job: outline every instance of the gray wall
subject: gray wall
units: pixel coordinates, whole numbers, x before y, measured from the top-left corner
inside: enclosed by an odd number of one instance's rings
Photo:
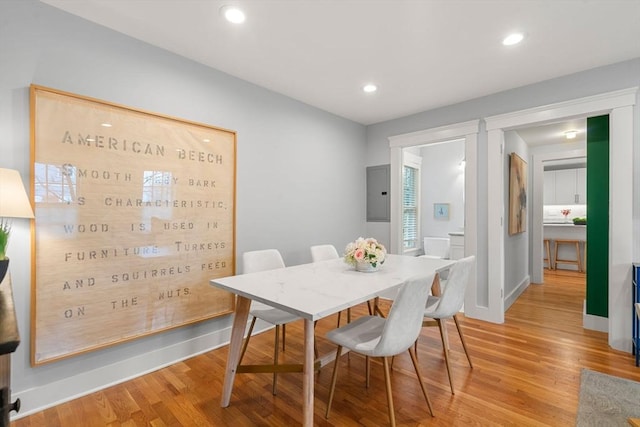
[[[464,171],[459,165],[464,156],[464,141],[459,140],[440,144],[431,144],[422,149],[421,199],[422,237],[449,237],[449,232],[464,230]],[[450,203],[449,220],[434,219],[434,203]]]
[[[348,242],[365,233],[365,127],[269,91],[83,20],[33,0],[20,1],[0,1],[0,167],[20,170],[26,186],[30,180],[29,87],[31,83],[237,131],[237,254],[250,250],[272,247],[280,250],[287,264],[310,262],[309,245],[330,242],[341,251]],[[230,329],[229,317],[215,319],[35,368],[29,363],[30,311],[30,253],[28,220],[16,220],[9,250],[18,321],[22,342],[13,358],[12,380],[14,396],[22,398],[22,414],[121,380],[225,343]]]

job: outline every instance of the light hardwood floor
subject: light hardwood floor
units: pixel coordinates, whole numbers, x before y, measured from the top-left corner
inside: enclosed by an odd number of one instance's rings
[[[524,426],[571,426],[575,424],[581,368],[587,368],[640,382],[640,368],[635,368],[632,355],[609,349],[604,333],[585,330],[581,327],[585,284],[583,274],[565,271],[553,272],[545,271],[545,284],[530,286],[506,314],[506,322],[500,325],[464,318],[463,327],[474,365],[473,369],[469,368],[452,322],[449,326],[456,394],[450,392],[437,328],[424,328],[418,344],[418,358],[436,416],[432,418],[428,413],[408,354],[395,358],[392,377],[397,423],[408,426],[490,426],[501,425]],[[219,407],[227,347],[223,347],[129,381],[15,421],[13,427],[42,426],[289,426],[301,424],[302,380],[300,374],[281,374],[278,381],[278,396],[271,395],[271,374],[241,374],[237,375],[230,408]],[[370,389],[364,387],[364,359],[358,355],[342,356],[331,417],[324,418],[332,365],[325,367],[316,375],[315,398],[315,426],[388,426],[385,389],[381,362],[372,363]],[[253,338],[244,363],[268,362],[272,356],[273,333],[269,331]],[[302,322],[287,327],[287,349],[282,355],[282,362],[301,361]],[[335,317],[319,321],[316,331],[319,352],[333,351],[333,346],[323,338],[325,332],[335,326]],[[356,307],[354,315],[365,314],[364,307]]]

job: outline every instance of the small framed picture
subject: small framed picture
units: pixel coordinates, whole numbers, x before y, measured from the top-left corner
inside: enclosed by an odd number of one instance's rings
[[[434,218],[438,220],[448,220],[449,218],[449,203],[434,203]]]

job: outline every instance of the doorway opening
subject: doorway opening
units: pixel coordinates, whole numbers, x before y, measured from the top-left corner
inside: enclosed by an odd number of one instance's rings
[[[453,259],[464,258],[465,184],[465,142],[462,138],[432,144],[403,148],[403,254],[420,255],[425,254],[436,255],[429,250],[434,250],[441,256]],[[434,242],[433,248],[429,248],[429,242]],[[443,245],[444,239],[448,240],[449,244]],[[453,236],[453,247],[450,245]]]
[[[611,347],[624,351],[631,351],[631,326],[627,319],[629,315],[624,308],[631,297],[631,290],[628,284],[630,275],[633,243],[633,200],[632,187],[627,184],[633,181],[633,118],[637,87],[618,91],[486,118],[488,154],[487,162],[488,188],[503,188],[505,179],[502,167],[504,160],[504,133],[517,128],[577,117],[609,115],[610,127],[607,132],[612,142],[608,147],[609,163],[616,166],[609,170],[609,188],[613,190],[607,208],[610,213],[608,238],[609,254],[606,261],[608,268],[608,318],[602,318],[608,332],[608,341]],[[487,320],[504,323],[504,257],[505,253],[503,215],[505,206],[503,194],[488,193],[487,251],[493,255],[488,261],[488,301]]]
[[[586,195],[586,118],[581,118],[516,129],[514,131],[526,144],[532,162],[529,212],[531,216],[530,226],[529,258],[528,262],[532,283],[544,283],[544,258],[548,256],[549,260],[546,264],[549,269],[554,268],[555,241],[558,239],[586,241],[585,226],[574,227],[573,219],[586,217],[587,200]],[[584,243],[580,243],[580,254],[570,253],[571,248],[563,245],[559,248],[559,258],[567,259],[583,260]],[[561,264],[557,267],[577,271],[577,265]],[[550,253],[546,253],[545,239],[550,241],[549,247]],[[567,139],[567,135],[574,136]]]
[[[391,190],[390,204],[391,208],[390,233],[390,253],[403,253],[403,229],[402,182],[405,148],[436,144],[454,140],[463,140],[465,165],[464,172],[464,223],[463,250],[465,256],[475,255],[477,260],[476,269],[470,280],[465,297],[465,312],[467,316],[481,319],[487,317],[487,297],[485,293],[478,291],[478,278],[485,276],[486,251],[479,253],[477,249],[479,228],[478,209],[478,145],[479,119],[466,122],[453,124],[389,137],[391,168]]]
[[[526,146],[527,157],[531,162],[528,212],[530,216],[526,265],[527,274],[522,275],[530,278],[530,282],[535,286],[544,284],[549,273],[555,281],[565,277],[573,283],[580,278],[584,285],[583,294],[586,293],[586,216],[587,211],[586,180],[587,163],[586,150],[586,118],[579,118],[540,125],[524,127],[505,132],[505,143],[508,149],[511,139],[521,140]],[[510,284],[506,281],[505,311],[507,310],[528,284],[519,291],[510,293]],[[505,278],[509,278],[509,271],[516,263],[505,260]],[[508,257],[517,250],[507,250],[504,256]],[[523,255],[521,250],[517,257]]]

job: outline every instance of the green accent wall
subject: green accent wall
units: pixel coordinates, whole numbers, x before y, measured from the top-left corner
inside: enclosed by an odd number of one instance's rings
[[[587,268],[586,313],[602,317],[608,317],[608,295],[609,221],[609,115],[587,118],[587,228],[586,232],[588,245],[587,256]]]

